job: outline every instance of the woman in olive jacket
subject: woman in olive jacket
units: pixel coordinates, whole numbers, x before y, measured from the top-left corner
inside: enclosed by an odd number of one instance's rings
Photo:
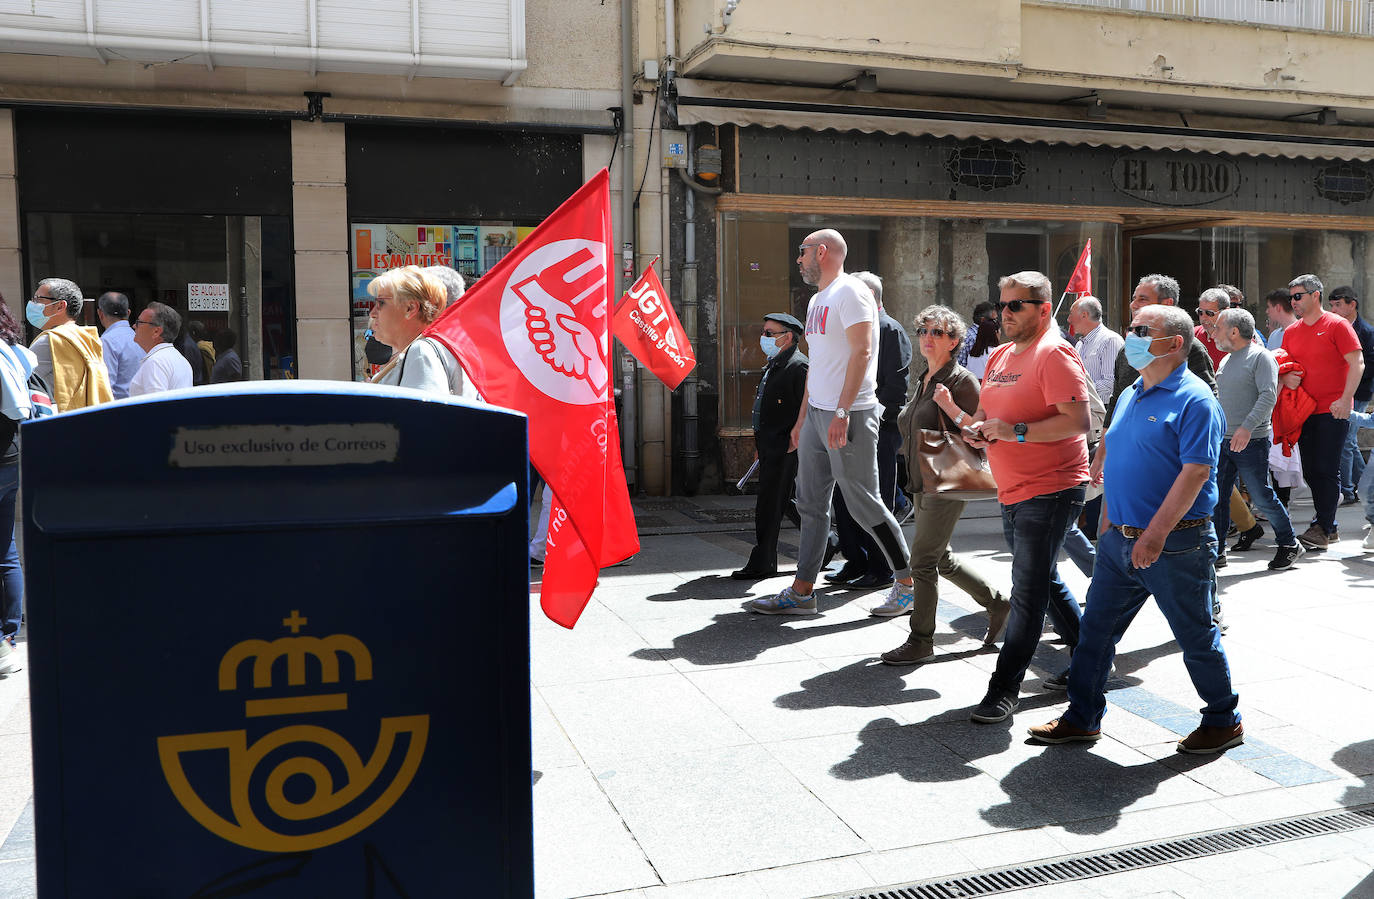
[[[906,452],[910,488],[916,493],[915,529],[910,548],[910,562],[914,583],[910,638],[899,647],[881,655],[882,661],[892,665],[915,665],[932,655],[938,594],[937,574],[949,580],[989,611],[989,624],[984,644],[993,644],[1004,627],[1011,607],[1006,595],[991,586],[981,572],[967,560],[951,552],[948,544],[965,506],[965,501],[921,493],[922,481],[915,453],[920,430],[956,430],[966,415],[975,411],[979,404],[979,380],[953,359],[966,333],[966,325],[956,313],[944,305],[930,305],[915,317],[917,344],[928,365],[918,390],[899,415],[898,426]]]

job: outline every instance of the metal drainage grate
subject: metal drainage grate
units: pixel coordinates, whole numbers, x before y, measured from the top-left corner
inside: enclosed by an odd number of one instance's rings
[[[937,880],[921,881],[869,891],[832,894],[821,899],[947,899],[988,896],[1034,887],[1069,882],[1310,837],[1343,832],[1374,825],[1374,805],[1356,809],[1297,818],[1080,856]]]

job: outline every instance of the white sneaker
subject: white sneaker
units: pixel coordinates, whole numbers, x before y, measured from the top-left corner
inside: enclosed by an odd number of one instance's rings
[[[914,585],[905,585],[894,581],[886,600],[882,605],[871,609],[871,615],[882,617],[894,617],[906,613],[910,608],[914,598]]]
[[[1374,550],[1374,528],[1371,528],[1369,532],[1366,535],[1362,543],[1362,548],[1365,550]]]

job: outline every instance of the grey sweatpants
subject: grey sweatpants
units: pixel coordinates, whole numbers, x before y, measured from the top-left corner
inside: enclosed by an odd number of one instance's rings
[[[847,445],[840,449],[829,449],[826,435],[835,412],[810,407],[802,427],[798,448],[797,505],[801,518],[800,545],[796,578],[814,584],[821,569],[830,528],[830,509],[832,490],[836,485],[841,489],[846,507],[856,522],[871,536],[886,558],[896,578],[903,579],[911,576],[906,545],[897,521],[880,498],[877,464],[877,445],[880,421],[878,408],[850,411]]]

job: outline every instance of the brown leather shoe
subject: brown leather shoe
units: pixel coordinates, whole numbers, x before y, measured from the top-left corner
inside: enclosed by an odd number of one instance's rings
[[[1177,751],[1196,754],[1209,754],[1218,753],[1243,743],[1243,725],[1239,722],[1231,726],[1200,726],[1185,738],[1178,742]]]
[[[1061,744],[1071,742],[1091,742],[1099,740],[1101,736],[1100,729],[1094,730],[1080,729],[1067,724],[1060,717],[1045,724],[1029,727],[1028,734],[1038,742],[1050,744]]]
[[[916,665],[933,655],[933,645],[908,639],[900,647],[882,654],[880,658],[885,664],[897,666],[910,665]]]
[[[988,626],[987,633],[983,642],[985,646],[992,646],[1000,637],[1008,619],[1011,607],[1010,602],[1003,600],[1002,604],[989,611]]]

